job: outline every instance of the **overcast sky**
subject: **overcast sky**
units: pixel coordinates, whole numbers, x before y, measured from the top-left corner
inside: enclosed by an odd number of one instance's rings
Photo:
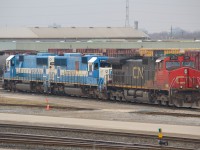
[[[109,26],[120,27],[125,27],[126,5],[126,0],[0,0],[0,27],[11,26],[23,27],[36,26],[46,26],[51,25],[54,23],[69,27],[73,26],[94,27],[105,27]],[[199,17],[200,13],[200,0],[129,0],[129,11],[130,25],[134,27],[134,22],[136,19],[139,23],[139,28],[147,30],[149,33],[163,31],[170,31],[170,27],[179,27],[185,30],[192,31],[200,31],[200,21]]]

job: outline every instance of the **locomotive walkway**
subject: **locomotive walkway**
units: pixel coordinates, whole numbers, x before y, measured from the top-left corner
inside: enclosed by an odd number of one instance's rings
[[[142,123],[134,122],[112,121],[100,120],[86,119],[72,118],[56,117],[44,116],[26,115],[18,114],[4,113],[0,113],[0,122],[5,123],[22,124],[26,124],[52,126],[62,126],[76,128],[88,129],[92,129],[102,131],[117,131],[127,133],[137,133],[151,135],[155,135],[158,133],[158,129],[162,127],[163,133],[164,135],[174,137],[182,137],[196,139],[200,139],[200,127],[198,126],[193,126],[171,125],[164,124]]]

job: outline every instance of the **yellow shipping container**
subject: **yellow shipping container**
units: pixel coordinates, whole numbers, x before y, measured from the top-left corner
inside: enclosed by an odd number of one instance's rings
[[[200,49],[200,48],[186,48],[182,50],[185,52],[188,51],[199,51]]]
[[[154,56],[158,56],[158,57],[167,55],[168,54],[180,54],[180,49],[176,48],[159,48],[161,49],[157,48],[155,49],[153,48],[140,48],[139,50],[139,54],[142,56],[146,56],[150,57]]]

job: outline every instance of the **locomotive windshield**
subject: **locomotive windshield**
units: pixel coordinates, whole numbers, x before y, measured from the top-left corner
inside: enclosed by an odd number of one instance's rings
[[[106,62],[102,62],[104,61],[100,62],[100,67],[104,68],[109,67],[111,67],[111,64]]]
[[[194,67],[194,62],[188,61],[186,62],[182,62],[182,66],[189,67],[195,68]]]
[[[180,66],[180,62],[172,61],[170,62],[166,62],[166,69],[173,69],[181,67]]]

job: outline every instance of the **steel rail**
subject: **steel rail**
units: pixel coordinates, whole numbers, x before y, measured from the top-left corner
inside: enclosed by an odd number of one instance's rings
[[[0,89],[3,83],[3,77],[0,77]]]
[[[104,102],[110,103],[114,103],[112,102],[116,103],[116,102],[120,104],[135,104],[141,106],[146,106],[158,108],[161,108],[173,110],[191,110],[195,112],[196,110],[196,112],[200,112],[200,107],[194,108],[190,108],[180,107],[178,108],[174,106],[169,106],[158,104],[142,103],[135,102],[129,101],[122,101],[114,100],[116,101],[112,100],[104,100]],[[87,100],[93,100],[91,101],[95,100],[96,102],[96,99],[92,98],[85,97],[81,97],[80,99],[79,97],[79,100],[83,100],[83,99],[87,98]],[[67,97],[74,98],[73,96],[65,95],[59,95],[59,97]],[[18,91],[17,93],[29,95],[31,94],[31,92],[29,93],[30,92],[23,93],[25,92],[20,92]],[[44,93],[35,93],[38,95],[47,95]],[[53,97],[57,97],[57,95],[54,95],[50,93],[48,94]],[[5,90],[1,89],[0,90],[1,92],[5,92]]]
[[[23,125],[5,124],[0,124],[0,128],[8,128],[21,129],[25,130],[23,129],[31,130],[29,129],[36,130],[48,131],[65,132],[74,132],[79,133],[96,134],[100,135],[115,136],[123,136],[131,138],[138,138],[153,139],[157,140],[158,139],[157,135],[152,135],[132,133],[117,132],[113,131],[101,131],[85,129],[76,129],[72,128],[52,127],[39,126],[27,125]],[[165,136],[164,139],[168,141],[182,142],[187,143],[191,143],[198,144],[200,143],[200,139],[191,137],[192,138],[175,137],[175,136],[173,137],[169,136]]]
[[[1,128],[11,128],[26,129],[30,129],[46,131],[51,131],[70,132],[87,133],[108,135],[114,135],[130,137],[134,137],[147,138],[156,139],[158,138],[157,135],[152,134],[146,135],[148,134],[129,133],[120,132],[110,131],[105,131],[95,130],[85,129],[71,128],[63,127],[65,128],[59,127],[52,127],[40,126],[28,125],[24,125],[6,124],[2,124],[1,122],[0,127]],[[184,142],[195,143],[200,143],[200,139],[196,138],[189,138],[177,137],[165,136],[165,140],[176,141]]]
[[[193,150],[191,149],[179,147],[165,146],[154,145],[146,144],[131,143],[115,142],[111,141],[95,140],[91,139],[75,138],[66,137],[48,136],[40,135],[26,134],[22,134],[4,133],[0,133],[0,141],[6,143],[10,143],[10,142],[14,143],[29,144],[50,145],[59,146],[67,146],[86,147],[92,147],[101,148],[114,149],[112,148],[119,149],[138,149],[161,150],[159,149],[166,150]]]

